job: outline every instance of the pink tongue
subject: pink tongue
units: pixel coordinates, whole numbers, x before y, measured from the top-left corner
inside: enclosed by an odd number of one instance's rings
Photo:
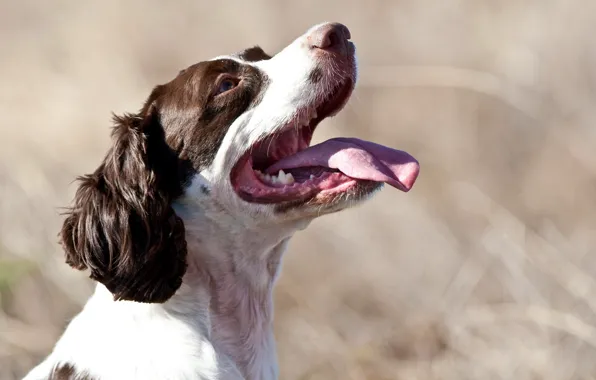
[[[290,169],[304,167],[320,166],[337,169],[347,176],[357,179],[368,180],[379,182],[384,182],[403,191],[409,191],[413,185],[419,173],[419,162],[406,152],[393,149],[374,143],[354,138],[335,138],[308,148],[293,155],[280,160],[267,169],[267,173],[276,173],[281,169]]]

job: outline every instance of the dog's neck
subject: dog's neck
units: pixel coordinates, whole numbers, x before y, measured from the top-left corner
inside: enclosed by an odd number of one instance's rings
[[[226,220],[220,216],[215,220],[207,220],[208,217],[202,213],[190,214],[188,206],[181,215],[184,220],[193,220],[187,224],[186,236],[188,247],[188,268],[183,283],[183,288],[167,303],[176,303],[191,295],[201,295],[201,304],[208,308],[209,326],[207,333],[217,352],[225,354],[236,364],[247,379],[278,379],[277,357],[273,332],[273,288],[281,267],[281,260],[290,238],[297,229],[295,224],[284,226],[257,226],[250,228],[230,219]],[[206,219],[198,223],[197,218]]]
[[[261,253],[267,259],[259,260],[248,257],[250,253],[239,251],[220,251],[223,257],[217,258],[196,248],[194,244],[189,243],[189,269],[185,278],[185,283],[208,298],[210,326],[210,339],[217,351],[230,357],[248,379],[277,379],[277,362],[273,329],[273,306],[272,295],[274,282],[279,270],[280,260],[286,245],[286,240]]]

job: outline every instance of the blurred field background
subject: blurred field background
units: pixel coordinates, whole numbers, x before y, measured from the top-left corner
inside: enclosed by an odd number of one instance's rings
[[[421,176],[413,191],[407,195],[387,188],[371,202],[356,209],[320,219],[293,240],[276,293],[276,328],[282,379],[299,380],[331,379],[516,379],[596,379],[596,1],[568,0],[230,1],[68,1],[0,0],[0,380],[19,379],[48,352],[70,318],[78,311],[93,287],[83,275],[67,267],[56,243],[61,220],[60,207],[68,205],[74,192],[73,177],[94,170],[109,145],[110,112],[136,111],[155,84],[165,82],[194,62],[257,44],[274,53],[312,25],[327,20],[347,23],[358,49],[362,77],[355,96],[344,113],[318,127],[316,142],[339,134],[371,139],[412,152],[422,162]]]

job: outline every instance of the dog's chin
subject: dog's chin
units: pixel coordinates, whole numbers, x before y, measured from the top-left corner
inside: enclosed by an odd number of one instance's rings
[[[315,218],[320,216],[337,212],[353,207],[370,199],[382,188],[384,184],[372,181],[354,180],[342,189],[334,191],[322,191],[308,198],[285,201],[273,205],[274,213],[282,217],[292,219],[309,218]]]

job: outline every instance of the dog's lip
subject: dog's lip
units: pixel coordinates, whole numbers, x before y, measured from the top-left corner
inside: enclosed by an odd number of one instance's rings
[[[325,195],[344,192],[356,186],[361,181],[347,176],[340,172],[325,172],[314,178],[301,182],[295,182],[290,185],[280,185],[278,186],[264,182],[256,173],[252,168],[252,161],[249,154],[241,160],[237,166],[235,178],[237,183],[232,185],[239,196],[246,201],[253,203],[272,204],[300,201],[305,201],[319,195]]]

